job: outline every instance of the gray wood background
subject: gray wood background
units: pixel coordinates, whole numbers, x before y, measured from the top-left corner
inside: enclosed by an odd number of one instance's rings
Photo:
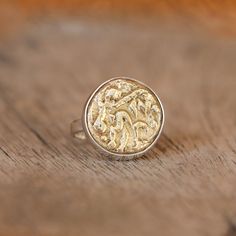
[[[128,235],[170,235],[193,236],[197,235],[230,236],[236,235],[236,59],[236,43],[234,39],[221,37],[195,29],[178,26],[145,23],[139,24],[128,24],[121,22],[70,20],[46,21],[29,25],[11,40],[5,40],[0,46],[0,235],[45,235],[84,235]],[[163,103],[166,114],[164,132],[155,148],[145,156],[134,161],[120,162],[104,160],[89,144],[80,146],[70,137],[69,126],[72,120],[80,117],[83,105],[91,91],[104,81],[115,76],[129,76],[145,82],[157,92]]]

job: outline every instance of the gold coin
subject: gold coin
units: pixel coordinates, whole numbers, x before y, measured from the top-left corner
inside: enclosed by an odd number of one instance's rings
[[[160,101],[156,94],[152,90],[142,83],[129,78],[115,78],[103,84],[93,93],[88,102],[85,111],[85,120],[89,135],[90,135],[94,142],[104,150],[116,154],[134,154],[144,152],[152,146],[159,136],[164,122],[164,112]]]

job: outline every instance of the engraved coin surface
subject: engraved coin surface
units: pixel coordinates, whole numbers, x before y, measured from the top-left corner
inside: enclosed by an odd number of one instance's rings
[[[115,78],[105,83],[97,89],[88,102],[87,109],[86,120],[89,133],[96,143],[109,152],[121,154],[130,154],[143,151],[149,147],[158,137],[162,127],[163,119],[163,109],[158,98],[152,90],[143,84],[135,80],[126,78]]]

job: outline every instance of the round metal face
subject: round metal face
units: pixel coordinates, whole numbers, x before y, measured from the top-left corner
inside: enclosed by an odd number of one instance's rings
[[[101,85],[90,97],[85,108],[84,119],[87,135],[92,139],[93,143],[105,152],[117,158],[122,157],[125,159],[130,159],[134,157],[140,156],[146,152],[156,141],[162,129],[164,120],[164,112],[160,101],[156,94],[149,88],[145,85],[133,79],[120,77],[112,79]]]

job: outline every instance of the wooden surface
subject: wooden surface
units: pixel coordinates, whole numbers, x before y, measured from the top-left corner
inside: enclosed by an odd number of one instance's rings
[[[84,235],[128,235],[171,235],[192,236],[196,235],[231,236],[236,235],[236,101],[236,46],[235,39],[216,37],[191,28],[157,24],[135,25],[118,22],[113,23],[78,20],[45,21],[30,25],[13,39],[1,43],[0,50],[0,199],[0,235],[45,235]],[[134,161],[120,162],[104,160],[90,145],[79,146],[69,135],[69,125],[72,120],[80,117],[83,105],[91,91],[104,81],[112,77],[121,75],[133,77],[146,83],[157,91],[164,105],[166,116],[164,131],[157,145],[148,155]]]

